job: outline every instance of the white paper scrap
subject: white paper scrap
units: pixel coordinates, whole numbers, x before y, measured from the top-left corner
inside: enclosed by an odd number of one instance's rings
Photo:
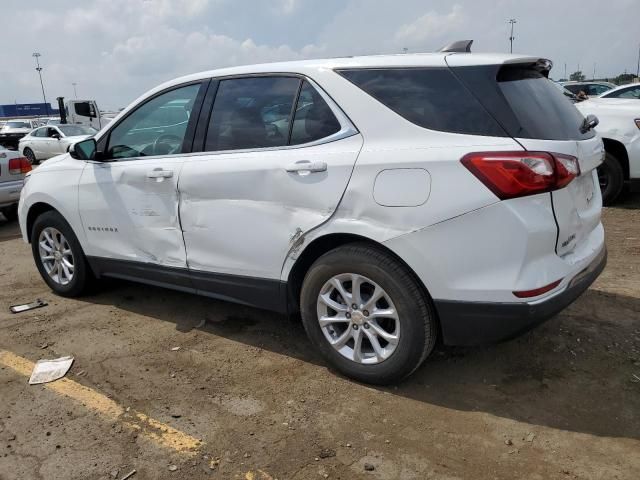
[[[69,356],[51,360],[39,360],[35,365],[29,380],[29,384],[38,384],[47,383],[64,377],[70,368],[75,358]]]

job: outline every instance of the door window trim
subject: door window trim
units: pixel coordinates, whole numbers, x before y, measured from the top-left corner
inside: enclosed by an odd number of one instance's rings
[[[244,154],[252,152],[289,150],[294,149],[311,147],[333,142],[356,135],[359,131],[344,112],[317,82],[304,74],[285,72],[268,72],[270,73],[243,74],[214,77],[211,80],[215,87],[209,89],[209,93],[204,103],[207,106],[202,108],[196,129],[196,135],[190,155],[200,155],[205,154],[209,155],[239,153]],[[252,78],[263,78],[265,77],[287,77],[300,79],[300,83],[292,109],[292,114],[296,107],[301,89],[305,80],[313,87],[327,104],[341,126],[340,130],[326,137],[302,144],[267,147],[260,147],[244,149],[236,149],[205,151],[206,137],[220,82],[226,80]],[[290,129],[291,131],[294,119],[293,116],[290,120]]]
[[[181,157],[190,154],[195,136],[195,131],[201,108],[210,84],[210,79],[204,78],[202,79],[194,80],[171,86],[147,97],[128,111],[126,115],[109,125],[109,128],[97,140],[97,146],[96,151],[104,154],[105,150],[108,145],[112,131],[116,128],[126,119],[144,105],[158,97],[171,91],[193,85],[201,85],[194,101],[194,106],[188,122],[180,153],[171,155],[153,155],[101,160],[92,160],[92,162],[99,163],[116,163],[129,161],[155,159],[170,157],[175,158]]]

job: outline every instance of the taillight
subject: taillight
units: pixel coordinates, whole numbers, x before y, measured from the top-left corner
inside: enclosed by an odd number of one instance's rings
[[[498,197],[502,199],[506,199],[519,197],[557,190],[569,184],[580,173],[577,158],[567,155],[544,152],[480,152],[467,154],[461,160],[462,164]]]
[[[31,164],[27,158],[23,157],[14,158],[9,160],[8,165],[9,173],[14,175],[18,175],[25,174],[33,169],[32,168]]]

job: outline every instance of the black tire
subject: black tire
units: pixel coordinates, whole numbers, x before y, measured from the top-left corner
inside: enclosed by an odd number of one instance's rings
[[[622,167],[617,158],[607,151],[606,153],[604,161],[598,168],[598,177],[602,194],[603,204],[607,206],[613,204],[622,191],[624,184],[624,175]]]
[[[7,221],[12,222],[16,221],[18,217],[18,208],[17,204],[11,206],[0,209],[0,211],[6,219]]]
[[[381,249],[365,244],[355,243],[331,250],[323,255],[312,265],[304,278],[300,301],[302,319],[304,327],[310,339],[318,348],[329,364],[348,377],[367,383],[383,385],[400,381],[418,368],[433,349],[437,336],[437,322],[431,303],[413,275],[401,262]],[[362,364],[345,357],[330,345],[323,332],[318,321],[317,304],[318,296],[326,282],[333,277],[345,273],[353,273],[364,276],[376,283],[389,295],[398,312],[400,331],[398,343],[392,355],[376,364]]]
[[[24,149],[23,153],[24,155],[29,161],[32,165],[38,165],[38,161],[34,153],[31,149],[27,147],[27,148]]]
[[[35,221],[31,236],[32,253],[37,268],[43,279],[52,290],[57,294],[66,297],[77,297],[88,291],[93,284],[95,279],[79,242],[71,227],[61,215],[54,211],[48,211],[40,215]],[[53,227],[63,234],[68,243],[72,253],[74,269],[73,276],[70,282],[65,285],[58,283],[48,275],[43,264],[40,257],[39,238],[43,230],[49,227]]]

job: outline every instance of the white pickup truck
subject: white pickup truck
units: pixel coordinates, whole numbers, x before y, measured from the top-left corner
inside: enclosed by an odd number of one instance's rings
[[[626,183],[632,191],[640,191],[640,99],[607,98],[596,97],[575,105],[585,115],[592,114],[598,117],[599,123],[596,130],[603,139],[606,155],[604,162],[598,169],[601,190],[604,204],[609,205],[613,203],[622,191]]]
[[[99,130],[111,121],[114,117],[101,113],[95,100],[69,100],[65,102],[63,97],[58,97],[58,105],[61,111],[61,119],[62,117],[62,110],[64,110],[64,115],[66,119],[66,123],[84,125],[92,127],[97,130]]]

